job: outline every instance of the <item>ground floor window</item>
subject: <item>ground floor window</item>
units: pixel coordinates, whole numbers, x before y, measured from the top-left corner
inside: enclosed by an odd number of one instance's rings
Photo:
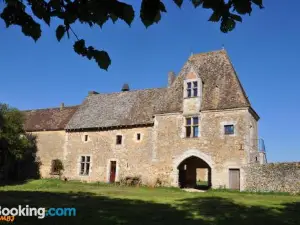
[[[90,167],[91,157],[89,156],[81,156],[80,167],[80,175],[89,175],[90,171]]]

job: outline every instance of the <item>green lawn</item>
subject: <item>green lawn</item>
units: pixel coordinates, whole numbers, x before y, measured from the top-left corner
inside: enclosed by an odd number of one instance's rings
[[[24,184],[4,186],[0,187],[0,207],[14,207],[18,205],[25,205],[50,208],[51,207],[75,207],[77,210],[77,217],[48,217],[42,220],[32,217],[17,217],[13,224],[48,224],[55,225],[59,224],[66,225],[78,224],[89,225],[93,224],[102,225],[112,224],[145,225],[153,224],[204,225],[209,225],[213,224],[222,225],[240,225],[244,224],[249,225],[281,225],[283,224],[300,225],[300,196],[296,196],[273,194],[256,194],[215,191],[210,191],[203,193],[188,193],[179,189],[171,188],[152,188],[120,187],[112,185],[100,184],[86,184],[78,182],[64,182],[56,180],[36,180]]]

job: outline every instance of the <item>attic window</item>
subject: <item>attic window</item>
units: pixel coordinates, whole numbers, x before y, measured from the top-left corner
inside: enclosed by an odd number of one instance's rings
[[[186,88],[187,93],[187,97],[197,97],[198,95],[198,82],[196,81],[192,81],[194,82],[187,82],[187,90]]]
[[[84,137],[84,141],[87,142],[88,140],[88,135],[85,135]]]
[[[140,141],[141,139],[141,134],[139,133],[137,133],[137,140]]]
[[[116,143],[117,145],[121,145],[122,143],[122,135],[117,135],[116,138]]]

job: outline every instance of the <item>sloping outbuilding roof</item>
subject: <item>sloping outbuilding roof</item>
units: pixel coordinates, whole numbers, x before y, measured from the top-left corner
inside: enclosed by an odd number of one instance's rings
[[[203,84],[203,90],[201,110],[217,110],[246,107],[251,107],[250,103],[240,82],[225,50],[221,50],[212,52],[197,54],[190,57],[171,86],[168,88],[159,88],[122,92],[107,94],[95,94],[87,97],[83,103],[74,114],[66,126],[67,130],[99,128],[136,125],[153,124],[153,116],[156,114],[182,112],[183,82],[185,74],[190,71],[191,67],[198,73],[202,80]]]
[[[25,118],[25,122],[24,127],[25,131],[29,132],[36,131],[43,131],[48,130],[46,131],[57,130],[64,130],[65,127],[75,112],[77,110],[78,106],[70,106],[72,107],[54,108],[40,109],[23,111]]]

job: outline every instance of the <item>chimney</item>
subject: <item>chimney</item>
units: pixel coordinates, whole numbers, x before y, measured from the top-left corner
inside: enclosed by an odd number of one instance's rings
[[[176,74],[172,71],[171,70],[168,74],[168,87],[170,87],[173,83],[176,77]]]
[[[122,92],[129,91],[130,90],[129,86],[126,82],[125,85],[124,83],[121,90]]]
[[[88,94],[88,96],[93,95],[100,94],[98,92],[94,91],[89,91]]]
[[[61,111],[64,107],[64,103],[61,103],[60,105],[60,109]]]

